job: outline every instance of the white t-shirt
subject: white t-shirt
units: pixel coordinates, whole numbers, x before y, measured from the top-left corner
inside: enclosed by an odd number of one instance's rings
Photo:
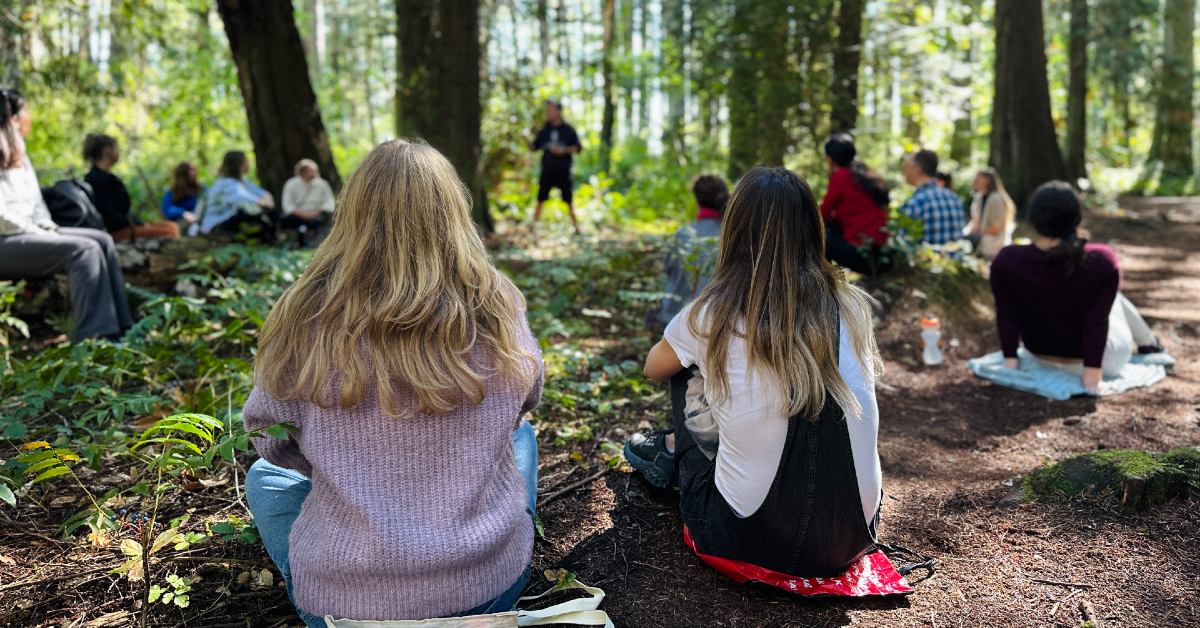
[[[298,210],[304,211],[319,210],[329,213],[335,212],[335,196],[328,182],[322,178],[318,177],[309,182],[304,181],[300,176],[294,176],[286,181],[282,193],[282,215],[288,215]]]
[[[721,494],[738,515],[744,517],[752,515],[764,502],[773,483],[786,444],[789,418],[780,407],[778,385],[772,376],[762,376],[748,368],[746,340],[734,336],[727,351],[726,374],[729,386],[729,398],[722,403],[711,403],[712,414],[720,434],[715,466],[715,483]],[[881,468],[877,450],[878,412],[873,376],[854,353],[850,339],[843,324],[839,352],[839,372],[862,407],[862,415],[855,417],[847,414],[848,429],[865,521],[870,523],[880,506],[882,482]],[[711,381],[704,363],[707,341],[692,334],[687,323],[692,306],[688,304],[667,326],[663,337],[674,350],[684,368],[697,365],[706,382]],[[711,402],[713,395],[707,389],[705,395]]]

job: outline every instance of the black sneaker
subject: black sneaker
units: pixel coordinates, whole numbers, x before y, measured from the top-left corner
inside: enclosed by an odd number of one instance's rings
[[[671,433],[664,431],[646,435],[636,432],[624,445],[624,456],[631,466],[642,473],[648,482],[659,488],[669,488],[673,482],[675,466],[674,454],[668,451],[666,445],[666,436]]]
[[[1160,340],[1156,337],[1154,337],[1152,343],[1147,345],[1138,346],[1138,354],[1143,355],[1166,352]]]

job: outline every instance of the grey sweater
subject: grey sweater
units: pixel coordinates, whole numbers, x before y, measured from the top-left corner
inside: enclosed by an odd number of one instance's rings
[[[464,405],[442,417],[423,414],[400,420],[387,417],[373,392],[354,408],[322,408],[305,401],[281,401],[256,386],[243,409],[246,429],[253,430],[286,421],[299,429],[288,441],[257,437],[253,443],[262,457],[277,465],[298,470],[311,479],[311,488],[288,540],[296,606],[309,613],[359,620],[395,620],[440,617],[466,611],[497,597],[514,583],[531,560],[533,524],[525,509],[525,488],[514,459],[512,435],[524,413],[536,407],[542,392],[542,375],[539,371],[532,388],[519,389],[496,378],[490,382],[487,397],[478,405]],[[521,326],[519,342],[541,360],[537,345],[526,324]]]

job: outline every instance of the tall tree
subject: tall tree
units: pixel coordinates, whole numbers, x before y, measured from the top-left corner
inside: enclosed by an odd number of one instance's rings
[[[294,20],[291,0],[217,0],[218,11],[223,21],[236,67],[254,149],[258,176],[264,187],[278,197],[296,162],[304,158],[314,158],[326,179],[337,189],[341,183],[309,76],[301,39]]]
[[[662,0],[662,38],[661,42],[662,62],[661,75],[666,84],[667,106],[667,115],[663,129],[663,142],[665,150],[673,156],[684,155],[685,95],[686,70],[685,61],[687,52],[686,47],[684,11],[684,0]]]
[[[481,46],[479,22],[479,0],[397,0],[395,4],[397,32],[396,130],[399,135],[420,137],[446,155],[470,190],[473,198],[473,217],[486,233],[495,229],[489,209],[481,159]]]
[[[1069,41],[1069,68],[1068,91],[1066,156],[1067,173],[1073,179],[1086,178],[1086,156],[1087,112],[1086,108],[1087,88],[1088,42],[1089,38],[1088,17],[1088,0],[1071,0],[1070,8]]]
[[[603,0],[602,17],[603,32],[602,49],[603,110],[600,136],[600,152],[601,169],[607,172],[610,166],[612,144],[615,121],[615,106],[616,90],[613,59],[614,53],[615,29],[615,0]]]
[[[1006,0],[995,5],[995,53],[994,88],[989,163],[997,168],[1015,202],[1021,206],[1036,186],[1048,180],[1066,178],[1066,168],[1056,136],[1051,114],[1046,64],[1042,4],[1041,0]]]
[[[858,79],[863,41],[862,34],[862,24],[866,0],[841,0],[838,5],[837,22],[838,29],[835,52],[833,58],[833,88],[830,122],[832,131],[851,131],[857,126],[858,106]]]
[[[1158,98],[1153,140],[1149,156],[1151,165],[1161,164],[1158,193],[1174,195],[1182,193],[1184,187],[1194,175],[1193,163],[1194,37],[1196,0],[1166,0],[1164,6],[1163,25],[1164,29],[1163,54],[1159,70]]]
[[[23,28],[21,11],[23,7],[16,3],[11,6],[0,7],[0,86],[13,86],[19,83],[21,71],[20,44]]]
[[[792,105],[793,91],[789,88],[794,80],[787,63],[789,22],[778,17],[786,13],[786,0],[736,0],[732,23],[731,67],[732,71],[728,93],[730,126],[728,176],[736,180],[748,169],[756,165],[780,165],[790,144],[785,124],[786,117]]]

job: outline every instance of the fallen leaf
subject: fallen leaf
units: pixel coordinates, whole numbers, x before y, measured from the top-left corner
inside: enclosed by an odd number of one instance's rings
[[[242,586],[246,586],[250,582],[251,578],[251,573],[248,571],[243,571],[237,576],[236,581],[238,585]]]
[[[56,508],[76,502],[77,500],[76,496],[64,495],[52,499],[49,503],[50,508]]]
[[[108,613],[93,619],[82,625],[87,628],[98,628],[124,624],[126,619],[132,618],[131,614],[127,611],[122,610]]]
[[[12,566],[16,565],[16,560],[8,556],[0,554],[0,563],[5,565]]]
[[[265,588],[270,588],[273,584],[273,575],[269,569],[263,569],[260,571],[254,573],[252,588],[258,589]]]

